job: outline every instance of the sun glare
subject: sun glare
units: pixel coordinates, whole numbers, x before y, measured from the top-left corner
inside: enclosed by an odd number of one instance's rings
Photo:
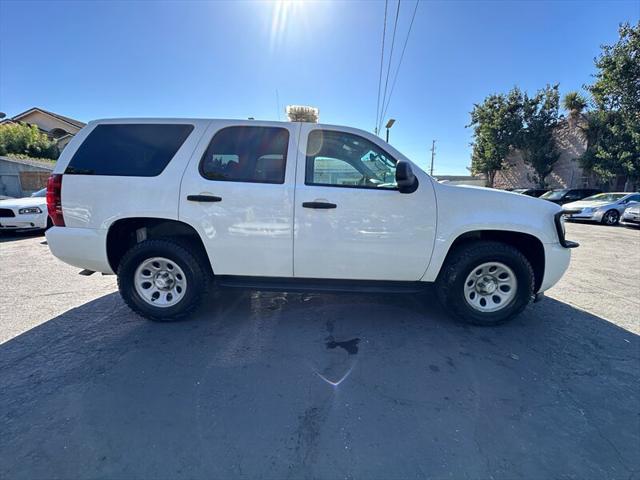
[[[280,43],[285,40],[287,32],[294,23],[301,22],[305,22],[304,13],[305,0],[274,0],[271,24],[270,41],[271,48],[273,49]]]

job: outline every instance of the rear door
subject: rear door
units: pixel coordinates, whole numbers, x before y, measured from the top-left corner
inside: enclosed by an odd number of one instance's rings
[[[194,153],[184,175],[181,186],[179,218],[198,230],[211,260],[214,273],[220,275],[291,277],[293,273],[293,212],[294,182],[299,124],[270,122],[227,122],[213,121]]]
[[[390,147],[375,137],[357,130],[327,127],[311,124],[302,124],[298,160],[295,203],[294,277],[312,278],[415,281],[421,278],[428,265],[434,242],[437,212],[431,179],[421,171],[414,171],[420,182],[418,189],[409,195],[400,193],[395,184],[395,169],[399,155],[389,153]]]

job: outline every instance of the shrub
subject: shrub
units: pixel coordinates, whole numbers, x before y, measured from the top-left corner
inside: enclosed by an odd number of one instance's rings
[[[40,132],[36,126],[17,123],[11,123],[0,125],[0,155],[13,154],[21,154],[36,158],[42,158],[57,159],[59,154],[57,146],[55,142],[48,138],[46,134]]]

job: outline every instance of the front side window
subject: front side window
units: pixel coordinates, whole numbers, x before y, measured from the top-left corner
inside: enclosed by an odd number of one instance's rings
[[[583,193],[580,191],[571,191],[567,193],[565,197],[568,200],[578,200],[584,197],[584,193]]]
[[[395,177],[396,160],[372,142],[360,136],[348,133],[328,130],[313,130],[308,137],[305,180],[306,185],[315,185],[383,189],[397,189]]]
[[[195,127],[189,124],[102,124],[95,127],[80,146],[73,156],[65,172],[67,174],[134,176],[155,176],[160,174],[171,160]]]
[[[289,133],[287,129],[278,127],[227,127],[217,132],[211,141],[200,163],[200,171],[202,176],[210,180],[261,183],[273,183],[280,184],[284,183],[287,152],[289,139]]]

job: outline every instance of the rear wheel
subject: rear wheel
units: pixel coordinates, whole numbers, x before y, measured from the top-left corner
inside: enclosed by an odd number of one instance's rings
[[[478,325],[495,325],[511,319],[522,311],[529,304],[534,292],[534,276],[532,268],[526,257],[517,249],[509,245],[497,242],[484,241],[465,244],[459,247],[448,257],[436,281],[438,297],[445,308],[459,318],[467,322]]]
[[[209,275],[200,266],[205,259],[200,259],[179,242],[167,239],[153,239],[136,244],[123,256],[118,269],[118,285],[121,296],[130,308],[145,318],[157,321],[171,321],[186,317],[196,309],[207,290]]]
[[[608,211],[603,215],[602,222],[603,224],[610,225],[612,226],[618,224],[620,215],[618,211],[613,209]]]

